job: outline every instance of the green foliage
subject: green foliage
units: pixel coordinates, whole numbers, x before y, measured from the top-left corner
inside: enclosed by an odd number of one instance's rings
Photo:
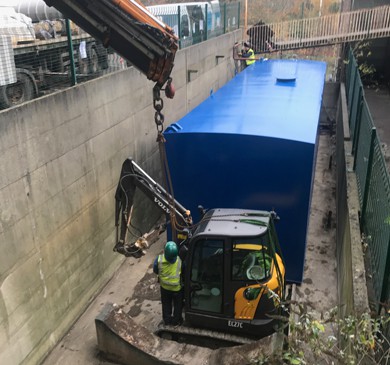
[[[288,327],[288,336],[285,335],[285,344],[282,351],[269,356],[262,355],[257,361],[256,365],[281,365],[285,364],[296,365],[326,364],[353,365],[363,364],[367,365],[385,363],[390,360],[389,349],[389,342],[383,335],[383,331],[387,326],[390,318],[388,315],[376,318],[371,318],[370,314],[353,315],[342,318],[338,318],[338,308],[334,308],[320,316],[311,313],[307,305],[295,302],[283,304],[291,309],[289,318],[285,317],[280,318],[285,323],[281,330],[283,331]]]
[[[357,43],[353,49],[353,51],[356,61],[357,61],[361,79],[364,85],[369,86],[377,86],[378,83],[376,79],[376,69],[374,65],[370,62],[370,58],[372,54],[371,49],[371,43],[368,41],[357,42]]]

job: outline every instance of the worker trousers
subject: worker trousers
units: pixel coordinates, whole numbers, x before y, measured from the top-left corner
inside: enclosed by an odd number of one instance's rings
[[[182,317],[183,297],[183,289],[176,292],[164,289],[160,286],[161,290],[162,313],[164,324],[167,325],[180,325],[183,321]]]

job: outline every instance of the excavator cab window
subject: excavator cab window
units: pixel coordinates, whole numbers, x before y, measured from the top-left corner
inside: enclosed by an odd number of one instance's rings
[[[224,266],[224,240],[200,240],[195,243],[192,259],[191,270],[191,292],[190,307],[193,309],[216,313],[221,313],[222,309]]]
[[[269,279],[271,275],[272,259],[269,248],[268,235],[250,239],[241,239],[233,241],[232,262],[232,271],[231,273],[233,281],[249,281],[247,280],[263,281]]]

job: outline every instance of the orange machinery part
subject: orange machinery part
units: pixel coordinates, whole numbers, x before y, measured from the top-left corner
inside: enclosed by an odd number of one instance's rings
[[[137,1],[131,0],[112,0],[112,2],[123,10],[127,13],[133,18],[140,22],[148,24],[160,30],[164,33],[169,35],[170,37],[177,38],[173,34],[173,30],[169,26],[165,25],[164,27],[158,22],[154,19],[153,15],[149,13],[149,12],[142,4]]]

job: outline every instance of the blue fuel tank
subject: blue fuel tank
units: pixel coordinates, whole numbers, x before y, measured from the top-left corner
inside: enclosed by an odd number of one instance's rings
[[[276,227],[286,266],[286,281],[301,283],[303,278],[304,264],[311,195],[314,178],[319,120],[326,69],[325,62],[302,60],[269,60],[256,62],[243,71],[179,121],[169,126],[164,133],[168,160],[176,199],[192,213],[195,222],[199,221],[198,204],[208,208],[237,208],[263,210],[275,210],[281,218]]]

